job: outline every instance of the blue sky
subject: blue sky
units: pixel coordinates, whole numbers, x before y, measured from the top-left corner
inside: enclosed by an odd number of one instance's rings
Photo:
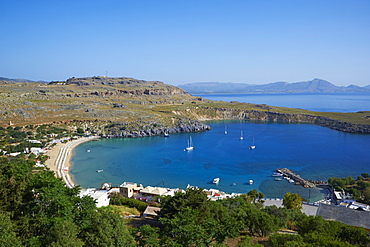
[[[344,1],[340,0],[326,1],[280,0],[248,1],[190,0],[186,1],[172,0],[163,1],[157,0],[107,1],[83,0],[44,1],[32,0],[0,0],[0,76],[11,78],[24,78],[34,80],[65,80],[71,77],[82,77],[108,74],[113,77],[124,76],[147,80],[158,80],[169,84],[178,85],[193,82],[229,82],[261,84],[279,81],[295,82],[321,78],[341,86],[353,84],[364,86],[370,84],[370,1]]]

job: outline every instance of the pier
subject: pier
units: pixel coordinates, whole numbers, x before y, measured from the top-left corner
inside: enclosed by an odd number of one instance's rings
[[[296,174],[287,168],[279,168],[275,170],[277,171],[275,172],[281,173],[283,176],[288,178],[294,180],[295,184],[297,185],[301,185],[306,188],[311,188],[316,187],[316,184],[327,184],[326,182],[322,181],[317,181],[307,180],[300,177],[300,175]]]

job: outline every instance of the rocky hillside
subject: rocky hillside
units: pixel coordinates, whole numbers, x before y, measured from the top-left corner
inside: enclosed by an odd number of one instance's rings
[[[0,125],[4,127],[11,125],[17,126],[22,125],[51,123],[58,124],[65,124],[71,126],[82,125],[87,129],[92,129],[100,133],[111,133],[103,127],[117,122],[136,123],[137,131],[143,126],[167,126],[174,127],[184,122],[192,122],[182,117],[169,115],[150,110],[153,106],[181,104],[198,99],[190,95],[182,89],[156,81],[146,81],[129,78],[118,78],[90,77],[88,78],[71,78],[65,81],[52,82],[48,84],[29,82],[20,82],[0,81],[0,100],[2,107],[0,111]]]
[[[200,121],[206,120],[239,119],[250,120],[312,123],[342,131],[357,133],[370,133],[370,112],[348,113],[321,113],[302,110],[235,102],[212,101],[192,96],[182,89],[156,81],[146,81],[123,77],[119,78],[92,77],[84,78],[71,78],[65,81],[52,82],[48,84],[32,82],[18,82],[0,81],[0,127],[48,124],[59,125],[64,128],[75,130],[81,128],[86,131],[108,136],[119,137],[132,137],[158,135],[166,133],[202,131],[210,128]]]

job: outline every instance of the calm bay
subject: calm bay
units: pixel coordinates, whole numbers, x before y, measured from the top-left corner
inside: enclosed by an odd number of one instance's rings
[[[204,188],[216,188],[226,192],[245,193],[253,189],[261,191],[268,197],[282,197],[287,192],[295,192],[312,201],[320,200],[324,195],[318,189],[308,189],[292,184],[285,180],[275,181],[271,174],[278,168],[287,167],[307,179],[318,180],[326,180],[331,177],[344,177],[351,176],[355,178],[364,172],[370,172],[370,135],[349,134],[310,124],[295,124],[245,121],[215,121],[207,123],[213,128],[209,131],[194,133],[184,133],[172,134],[168,139],[162,136],[138,138],[104,139],[80,144],[74,151],[71,173],[76,183],[85,188],[90,187],[100,187],[101,183],[109,182],[116,186],[125,181],[141,183],[145,186],[163,186],[173,188],[185,188],[188,184]],[[184,151],[190,135],[194,143],[194,151]],[[347,105],[337,111],[357,111]],[[212,184],[212,179],[220,177],[220,183],[216,185]],[[253,151],[248,148],[254,140],[256,147]],[[368,97],[362,102],[370,109]],[[247,182],[251,179],[255,182],[251,185]],[[244,139],[239,140],[242,131]],[[296,108],[304,108],[298,104]],[[97,170],[104,170],[98,174]],[[227,129],[227,135],[223,132]],[[230,101],[229,98],[223,100]]]

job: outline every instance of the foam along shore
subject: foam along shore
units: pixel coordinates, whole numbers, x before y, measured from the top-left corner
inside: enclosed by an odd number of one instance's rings
[[[71,177],[69,173],[69,169],[71,168],[71,162],[70,162],[73,149],[78,145],[85,142],[93,140],[99,138],[99,136],[92,136],[90,137],[82,137],[78,139],[64,143],[57,143],[52,149],[47,152],[47,154],[50,158],[46,161],[46,165],[50,170],[55,172],[55,175],[63,180],[67,187],[71,188],[75,186],[74,182]]]

